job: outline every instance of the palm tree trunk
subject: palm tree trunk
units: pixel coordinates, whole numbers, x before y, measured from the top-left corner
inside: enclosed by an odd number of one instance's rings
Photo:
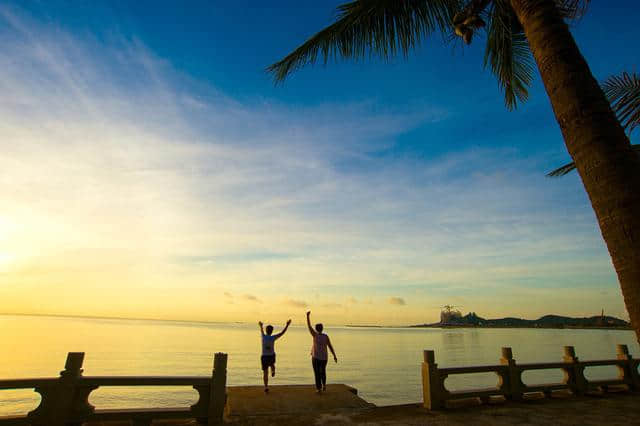
[[[509,0],[526,34],[569,152],[575,163],[596,215],[602,235],[607,245],[622,291],[632,325],[640,343],[640,162],[637,155],[633,154],[629,141],[579,50],[566,24],[560,15],[553,0]]]

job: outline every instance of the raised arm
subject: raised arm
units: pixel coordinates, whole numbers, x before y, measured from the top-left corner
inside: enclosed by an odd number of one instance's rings
[[[286,323],[285,327],[284,328],[281,332],[276,335],[275,336],[276,339],[284,335],[288,328],[291,322],[291,319],[289,319]]]
[[[260,328],[261,334],[262,335],[264,336],[265,332],[264,334],[263,323],[262,321],[258,321],[260,322],[258,323]]]
[[[337,357],[335,353],[334,349],[329,338],[327,336],[327,344],[330,350],[333,355],[334,360],[337,364]]]
[[[312,327],[310,321],[310,317],[311,311],[308,311],[306,314],[306,318],[308,329],[312,336],[316,336],[317,334],[317,333]]]

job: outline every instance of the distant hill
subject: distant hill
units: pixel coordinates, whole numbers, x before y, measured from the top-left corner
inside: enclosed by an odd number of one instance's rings
[[[555,315],[546,315],[536,319],[532,320],[510,317],[495,319],[486,319],[479,316],[473,311],[464,316],[452,318],[445,323],[438,323],[415,325],[410,327],[504,327],[527,328],[627,328],[631,328],[628,322],[621,319],[609,316],[595,316],[591,317],[577,318]]]

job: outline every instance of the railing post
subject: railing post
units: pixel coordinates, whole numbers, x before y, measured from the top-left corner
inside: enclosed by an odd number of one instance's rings
[[[35,426],[62,426],[73,424],[70,420],[72,415],[76,393],[76,387],[78,379],[82,376],[82,367],[84,356],[84,352],[70,352],[67,356],[64,370],[60,372],[60,377],[56,385],[44,394],[40,408],[30,412],[28,416],[31,424]]]
[[[521,380],[521,374],[519,368],[517,368],[515,359],[513,359],[512,349],[509,347],[501,347],[501,353],[502,355],[500,361],[501,365],[508,366],[508,378],[507,376],[508,383],[505,384],[501,383],[501,388],[506,385],[508,394],[505,397],[512,400],[518,401],[522,400],[523,390],[523,384]]]
[[[423,403],[425,408],[432,410],[443,408],[444,404],[443,396],[440,391],[441,387],[437,365],[435,362],[435,355],[433,350],[424,350],[423,353],[422,374],[423,396]]]
[[[216,353],[214,356],[214,366],[212,374],[211,387],[208,414],[208,424],[209,426],[221,424],[223,421],[224,410],[226,403],[226,385],[227,363],[227,354],[223,353]]]
[[[564,346],[564,352],[563,361],[568,364],[572,364],[564,369],[565,376],[564,383],[568,385],[573,393],[577,395],[583,395],[588,389],[588,384],[584,374],[584,369],[575,353],[575,348],[572,346]]]
[[[636,390],[640,389],[640,386],[637,368],[629,351],[627,345],[621,344],[617,344],[617,359],[625,361],[623,365],[618,365],[619,376],[631,390]]]
[[[211,397],[211,383],[205,385],[194,385],[193,388],[198,392],[199,396],[198,401],[190,407],[192,413],[198,424],[208,424],[208,408],[210,403]]]

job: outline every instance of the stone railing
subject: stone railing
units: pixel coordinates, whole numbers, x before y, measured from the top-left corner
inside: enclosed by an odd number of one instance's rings
[[[222,423],[224,408],[226,401],[226,376],[227,354],[215,353],[213,370],[211,377],[183,376],[170,376],[166,377],[150,376],[82,376],[83,352],[73,352],[68,354],[64,370],[60,374],[60,378],[43,378],[0,380],[0,390],[17,389],[33,389],[42,396],[38,407],[25,416],[11,417],[0,417],[0,426],[17,425],[49,426],[79,425],[91,421],[109,421],[114,420],[129,421],[135,426],[149,426],[154,419],[176,419],[195,418],[200,424],[215,425]],[[88,402],[89,394],[100,387],[107,386],[192,386],[199,394],[199,400],[191,407],[138,409],[97,409]]]
[[[502,357],[499,365],[446,368],[439,368],[435,361],[434,351],[425,349],[422,367],[423,399],[425,409],[444,409],[447,401],[471,398],[478,398],[483,402],[488,402],[492,396],[502,396],[507,400],[523,400],[527,394],[542,393],[549,398],[553,391],[566,390],[576,395],[580,395],[595,390],[607,391],[611,386],[623,386],[630,390],[640,390],[640,380],[638,370],[639,360],[632,358],[626,345],[617,345],[617,359],[607,360],[581,361],[576,357],[574,347],[564,346],[563,362],[519,364],[513,359],[511,347],[502,347]],[[498,374],[498,382],[495,387],[460,391],[448,391],[443,383],[449,375],[480,373],[491,372]],[[561,369],[564,373],[564,380],[560,383],[526,385],[522,380],[523,372],[531,370],[547,370],[549,369]],[[585,367],[616,366],[618,370],[618,378],[605,380],[588,380],[584,374]]]

